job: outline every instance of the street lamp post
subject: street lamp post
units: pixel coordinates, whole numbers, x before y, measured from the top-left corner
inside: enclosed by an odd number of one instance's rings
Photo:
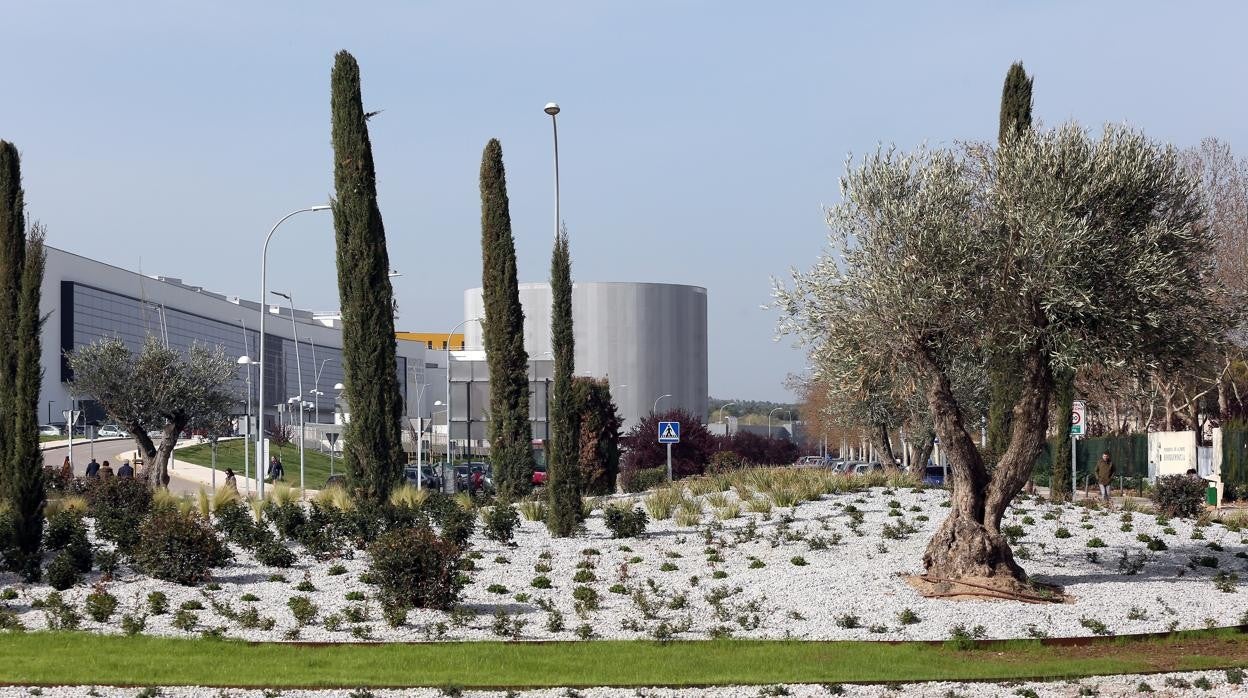
[[[461,327],[470,322],[480,322],[481,318],[471,318],[460,322],[448,333],[446,343],[446,393],[447,415],[447,462],[450,463],[451,425],[452,420],[451,403],[451,339],[454,333]]]
[[[265,358],[265,321],[267,313],[267,254],[269,245],[274,234],[280,225],[288,219],[300,213],[330,210],[330,205],[319,205],[293,211],[277,221],[265,239],[262,251],[260,301],[259,346],[259,360],[258,419],[259,425],[257,443],[257,475],[259,476],[264,458],[263,420],[265,389],[264,380]],[[264,498],[264,482],[263,477],[257,477],[260,498]]]
[[[558,140],[557,133],[557,120],[556,115],[561,112],[558,103],[550,102],[544,108],[544,112],[550,116],[552,120],[552,127],[554,150],[554,179],[555,209],[554,232],[556,238],[558,237],[560,229],[560,197],[559,174]]]
[[[663,399],[668,398],[673,396],[670,394],[665,394],[658,397],[654,402],[652,409],[652,414],[655,414],[657,417],[657,407],[659,402]]]
[[[736,402],[730,402],[722,405],[720,410],[721,414],[721,421],[725,427],[725,436],[730,436],[728,426],[725,415],[726,407],[733,406],[737,404]]]
[[[772,438],[771,437],[771,417],[773,413],[779,410],[786,409],[781,407],[777,407],[772,409],[768,414],[768,439]]]
[[[251,407],[252,403],[251,365],[255,363],[249,356],[245,355],[237,358],[237,364],[245,367],[247,378],[246,423],[244,431],[245,489],[246,494],[250,495],[250,439],[252,415]]]
[[[305,486],[305,407],[298,333],[292,294],[275,291],[271,293],[288,301],[291,313],[292,333],[294,339],[298,390],[297,403],[299,410],[299,421],[300,433],[299,446],[300,468],[300,488],[302,497]]]
[[[322,360],[314,375],[314,388],[311,392],[316,398],[314,409],[314,423],[319,425],[319,399],[325,394],[319,390],[319,380],[322,374],[325,364],[333,360],[332,358],[327,358]]]

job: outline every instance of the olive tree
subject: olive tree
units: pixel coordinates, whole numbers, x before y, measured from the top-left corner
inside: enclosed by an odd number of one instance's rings
[[[928,574],[948,579],[980,578],[1005,588],[1023,588],[1027,579],[999,528],[1006,506],[1023,487],[1044,444],[1055,371],[1090,364],[1116,365],[1132,361],[1170,362],[1213,328],[1205,310],[1209,242],[1194,185],[1174,150],[1124,128],[1109,126],[1098,139],[1072,124],[1052,131],[1023,133],[996,148],[972,144],[954,150],[880,151],[850,166],[841,181],[842,202],[828,212],[831,247],[807,273],[795,272],[791,286],[776,286],[782,331],[796,333],[808,346],[819,375],[849,396],[860,396],[880,382],[922,392],[952,470],[951,512],[927,545],[923,561]],[[1009,352],[1022,368],[1010,437],[994,469],[987,469],[955,387],[960,365],[994,361],[989,352]]]
[[[169,482],[168,463],[179,436],[186,428],[209,427],[219,423],[228,416],[231,406],[239,400],[229,387],[237,368],[220,347],[211,349],[195,345],[185,354],[149,336],[139,353],[135,354],[120,339],[106,338],[75,350],[68,358],[73,374],[72,389],[78,396],[95,398],[111,418],[130,432],[145,460],[148,483],[164,487]],[[149,430],[162,433],[158,446],[148,434]]]

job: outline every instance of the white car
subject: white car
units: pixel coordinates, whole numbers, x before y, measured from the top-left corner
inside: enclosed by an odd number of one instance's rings
[[[45,424],[39,426],[39,436],[61,436],[62,434],[61,429],[55,425]]]
[[[129,437],[130,435],[127,431],[116,425],[106,425],[101,427],[97,433],[97,436],[102,437]]]

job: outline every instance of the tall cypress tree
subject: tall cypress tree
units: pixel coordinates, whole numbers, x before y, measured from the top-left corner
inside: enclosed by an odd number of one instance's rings
[[[571,266],[567,234],[564,228],[556,237],[552,254],[550,281],[552,300],[551,323],[551,338],[554,361],[553,397],[550,412],[551,439],[548,466],[549,512],[547,518],[548,528],[553,535],[564,537],[574,535],[581,518],[581,483],[578,454],[578,438],[579,415],[575,407],[573,379],[574,365],[574,350]]]
[[[21,184],[20,155],[15,145],[7,141],[0,140],[0,327],[16,329],[22,276],[24,266],[26,225],[23,190]],[[17,383],[17,342],[0,342],[0,493],[7,494],[11,477],[10,468],[14,446],[12,417]]]
[[[16,334],[17,377],[12,416],[14,446],[10,468],[10,496],[14,526],[14,541],[17,555],[11,566],[31,581],[39,579],[46,496],[44,486],[43,461],[38,434],[38,407],[43,373],[40,360],[42,319],[39,308],[45,260],[42,230],[36,225],[26,243]]]
[[[380,502],[399,481],[404,461],[401,442],[402,398],[398,381],[394,326],[394,303],[384,229],[377,199],[374,163],[361,94],[359,66],[352,55],[342,50],[336,55],[331,77],[332,136],[336,198],[333,205],[338,277],[343,330],[343,362],[345,393],[352,414],[344,435],[344,461],[352,487],[367,497]]]
[[[993,465],[1007,447],[1009,442],[1013,408],[1020,394],[1022,368],[1017,356],[998,352],[989,358],[989,405],[987,419],[987,453],[984,461]],[[1033,79],[1027,75],[1021,62],[1015,62],[1008,70],[1003,86],[999,116],[999,143],[1004,144],[1016,135],[1030,129],[1032,124],[1032,91]],[[1002,235],[1010,235],[1009,231],[1002,230]]]
[[[533,468],[529,406],[528,357],[524,347],[523,312],[519,297],[516,261],[501,145],[497,139],[491,139],[484,149],[480,172],[482,243],[483,334],[490,376],[490,410],[489,441],[496,486],[501,497],[509,499],[525,494],[531,489]]]

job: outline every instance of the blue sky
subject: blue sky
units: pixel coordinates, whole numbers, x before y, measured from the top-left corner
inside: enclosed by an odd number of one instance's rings
[[[547,100],[559,101],[563,209],[571,234],[575,278],[587,281],[658,281],[704,285],[709,293],[710,392],[719,397],[785,399],[784,377],[805,365],[789,340],[773,341],[775,315],[767,309],[771,276],[809,266],[827,241],[820,207],[834,202],[845,157],[888,142],[903,146],[995,137],[1001,81],[1010,62],[1021,59],[1035,78],[1035,115],[1046,124],[1126,122],[1183,147],[1217,135],[1248,155],[1245,33],[1248,3],[1076,2],[333,2],[23,2],[2,0],[0,135],[22,149],[29,213],[48,225],[50,244],[124,267],[173,276],[231,294],[258,296],[259,246],[271,223],[291,209],[325,201],[332,191],[328,79],[334,51],[348,48],[361,63],[366,108],[385,110],[370,123],[388,239],[403,330],[446,331],[462,318],[462,291],[480,280],[478,169],[482,147],[493,136],[504,144],[521,280],[546,279],[553,213],[549,119],[540,111]],[[331,222],[327,214],[304,214],[279,232],[270,254],[270,287],[291,289],[300,307],[337,307]]]

